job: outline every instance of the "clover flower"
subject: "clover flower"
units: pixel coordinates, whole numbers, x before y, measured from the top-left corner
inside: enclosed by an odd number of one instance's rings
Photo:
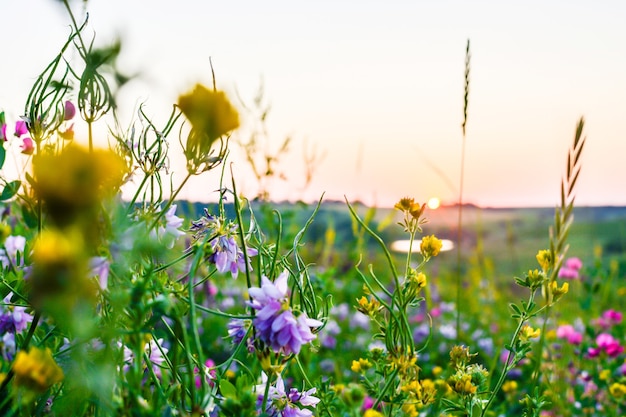
[[[289,304],[288,289],[287,285],[288,274],[286,270],[276,278],[275,282],[271,282],[266,276],[262,276],[262,287],[250,287],[249,292],[252,301],[247,304],[257,311],[253,323],[254,327],[260,340],[268,346],[275,352],[281,352],[286,355],[298,354],[302,346],[315,339],[316,335],[311,332],[311,328],[322,326],[323,322],[307,317],[306,313],[302,312],[296,317]]]
[[[313,412],[307,408],[300,408],[310,406],[314,407],[319,403],[320,399],[314,396],[316,388],[311,389],[300,393],[296,388],[291,388],[286,392],[284,382],[280,374],[277,378],[275,385],[269,387],[266,408],[262,411],[271,417],[308,417],[313,416]],[[267,377],[263,372],[262,376],[263,384],[256,387],[255,391],[261,392],[257,399],[257,407],[261,408],[264,400],[264,387],[267,382]]]

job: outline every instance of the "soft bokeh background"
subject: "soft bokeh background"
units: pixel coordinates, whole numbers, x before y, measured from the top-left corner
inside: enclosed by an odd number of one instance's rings
[[[267,127],[274,148],[288,135],[293,138],[292,150],[281,166],[288,180],[275,182],[270,194],[275,200],[317,200],[324,191],[326,198],[357,200],[388,207],[405,194],[424,200],[434,196],[453,203],[458,197],[462,138],[463,76],[466,40],[471,39],[471,88],[467,131],[465,201],[485,206],[552,206],[558,203],[559,184],[577,120],[584,115],[588,140],[576,199],[579,205],[626,205],[626,123],[626,24],[626,3],[621,1],[471,1],[321,1],[89,0],[89,35],[96,33],[96,44],[104,44],[118,35],[123,39],[121,69],[141,75],[122,90],[121,114],[131,118],[140,101],[157,120],[167,115],[178,95],[198,81],[211,84],[209,58],[213,60],[218,86],[250,103],[261,84],[272,108]],[[20,115],[30,86],[69,35],[69,20],[59,2],[51,0],[0,1],[3,26],[3,63],[0,67],[0,105],[10,119]],[[253,196],[258,188],[245,162],[235,154],[233,167],[241,191]],[[183,198],[200,201],[214,199],[215,177],[200,177]],[[303,150],[325,155],[308,187],[304,188]],[[237,138],[245,140],[251,121],[247,119]],[[185,165],[174,159],[172,169],[182,174]],[[72,2],[78,16],[82,16],[83,2]]]

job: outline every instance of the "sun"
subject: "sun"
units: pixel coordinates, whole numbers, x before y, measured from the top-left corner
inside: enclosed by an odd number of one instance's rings
[[[440,205],[440,199],[436,197],[433,197],[429,199],[427,203],[428,208],[432,210],[437,209]]]

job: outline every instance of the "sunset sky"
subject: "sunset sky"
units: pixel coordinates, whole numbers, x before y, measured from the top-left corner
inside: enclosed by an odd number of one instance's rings
[[[387,207],[406,194],[424,202],[434,195],[449,203],[457,200],[461,160],[465,45],[471,39],[471,78],[466,145],[464,201],[486,206],[555,206],[559,197],[559,184],[565,170],[566,157],[578,119],[584,115],[587,140],[577,195],[578,205],[626,205],[626,2],[622,1],[427,1],[319,0],[315,1],[201,0],[90,0],[86,6],[90,14],[87,38],[96,33],[96,44],[104,44],[118,34],[123,42],[120,69],[140,76],[123,89],[119,113],[130,118],[138,103],[145,102],[147,112],[164,121],[177,97],[198,82],[211,83],[209,57],[213,61],[218,87],[226,91],[241,110],[235,91],[250,105],[262,82],[271,110],[267,126],[273,150],[289,135],[293,139],[292,149],[279,167],[288,179],[276,181],[270,195],[275,199],[317,200],[324,191],[326,199],[349,199]],[[11,120],[21,114],[31,84],[61,47],[69,32],[69,20],[58,0],[7,1],[0,2],[3,19],[3,64],[0,68],[0,106]],[[182,197],[199,201],[215,199],[217,176],[197,177]],[[252,198],[258,189],[246,163],[235,149],[232,160],[239,189]],[[304,189],[304,148],[324,157],[316,166],[312,182]],[[252,121],[242,112],[244,125],[233,137],[245,141]],[[171,168],[182,175],[185,165],[175,157]],[[82,18],[82,1],[73,1],[77,16]]]

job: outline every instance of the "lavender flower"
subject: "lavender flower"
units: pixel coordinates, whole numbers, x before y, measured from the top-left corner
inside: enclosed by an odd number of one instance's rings
[[[20,333],[28,328],[29,323],[31,323],[33,319],[32,315],[26,313],[26,307],[12,305],[10,301],[13,293],[9,293],[3,300],[3,305],[0,305],[0,333]]]
[[[276,278],[275,282],[271,282],[266,276],[262,276],[262,288],[253,287],[248,290],[252,301],[247,303],[257,311],[253,324],[261,341],[267,345],[275,352],[281,352],[286,355],[298,354],[302,345],[310,342],[317,337],[311,332],[311,327],[320,327],[323,323],[317,320],[308,318],[305,312],[302,312],[296,317],[289,305],[288,289],[287,285],[288,274],[286,270]]]
[[[92,257],[89,261],[90,276],[94,277],[98,277],[99,286],[102,291],[106,290],[108,285],[108,279],[110,263],[107,258],[103,257]]]
[[[264,412],[271,417],[309,417],[313,415],[312,410],[300,407],[310,406],[315,407],[320,400],[312,395],[316,393],[316,387],[300,393],[296,388],[291,388],[287,393],[282,377],[279,375],[274,386],[270,386],[268,393],[268,398]],[[262,376],[263,384],[256,387],[255,391],[260,393],[257,400],[257,407],[262,407],[264,396],[264,388],[267,383],[267,377],[263,372]]]

